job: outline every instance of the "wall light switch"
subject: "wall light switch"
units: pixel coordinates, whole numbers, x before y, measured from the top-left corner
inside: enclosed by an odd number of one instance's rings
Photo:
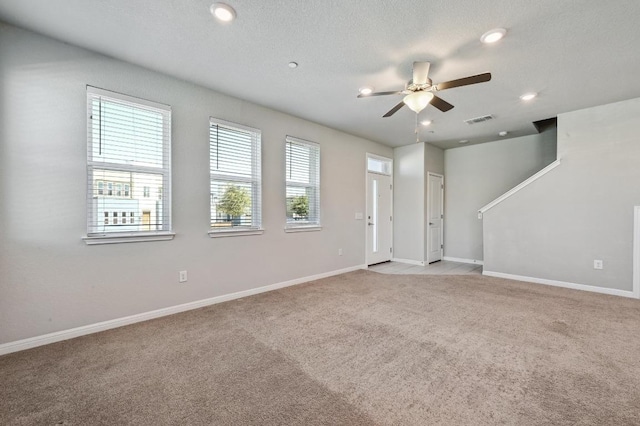
[[[356,212],[355,215],[355,219],[358,220],[363,220],[363,213],[361,212]]]
[[[603,260],[594,260],[593,265],[594,269],[601,270],[603,269]]]

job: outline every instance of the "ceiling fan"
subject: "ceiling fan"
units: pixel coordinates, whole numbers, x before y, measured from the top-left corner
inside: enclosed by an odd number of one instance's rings
[[[435,92],[458,87],[491,81],[491,73],[485,73],[458,79],[433,85],[431,80],[428,76],[430,66],[430,62],[413,62],[413,77],[407,84],[404,90],[399,91],[379,92],[358,95],[358,98],[375,96],[396,95],[405,95],[402,101],[385,114],[383,117],[389,117],[393,115],[405,105],[417,113],[430,104],[443,112],[451,110],[454,106],[434,94]]]

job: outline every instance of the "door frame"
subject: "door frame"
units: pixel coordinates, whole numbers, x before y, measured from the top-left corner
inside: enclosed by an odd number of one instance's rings
[[[395,220],[393,220],[394,212],[394,191],[393,168],[394,167],[393,158],[390,158],[367,152],[365,156],[365,174],[364,178],[365,186],[365,208],[363,214],[363,221],[365,224],[364,228],[365,246],[365,257],[364,264],[368,267],[368,237],[367,210],[370,197],[368,179],[369,173],[381,175],[390,177],[391,186],[390,209],[392,220],[391,219],[390,240],[391,254],[390,259],[394,260],[393,242],[394,226]],[[388,175],[383,173],[370,172],[368,168],[368,159],[371,158],[389,162],[391,166]]]
[[[440,199],[441,211],[441,217],[440,236],[441,244],[444,245],[444,220],[445,222],[444,213],[444,176],[438,173],[432,172],[427,171],[427,191],[429,190],[431,177],[432,175],[441,178],[442,182],[441,201]],[[429,212],[430,210],[428,205],[429,199],[427,199],[426,218],[425,225],[426,223],[426,255],[426,263],[429,264],[431,259],[430,258],[429,244],[431,233],[429,225],[430,219]],[[441,246],[440,251],[440,260],[444,260],[444,250]]]

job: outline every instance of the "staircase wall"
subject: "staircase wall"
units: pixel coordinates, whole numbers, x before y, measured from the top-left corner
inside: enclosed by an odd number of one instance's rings
[[[569,284],[624,291],[632,291],[633,214],[635,205],[640,205],[640,98],[558,115],[558,157],[563,161],[561,165],[485,213],[483,221],[484,273],[506,274],[541,281],[551,280]],[[595,270],[592,264],[595,259],[603,260],[605,269]]]

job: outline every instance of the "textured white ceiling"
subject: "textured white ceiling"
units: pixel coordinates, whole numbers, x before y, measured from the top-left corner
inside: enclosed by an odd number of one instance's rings
[[[394,96],[357,99],[358,87],[371,84],[378,91],[401,89],[410,77],[412,61],[432,61],[430,75],[435,83],[489,71],[494,76],[491,82],[439,92],[441,97],[456,106],[445,114],[430,106],[420,113],[420,119],[433,119],[433,125],[420,130],[420,139],[445,148],[458,146],[458,140],[469,139],[471,144],[498,139],[497,133],[505,129],[513,137],[536,132],[531,122],[556,116],[560,113],[640,96],[640,0],[631,0],[393,0],[227,0],[237,11],[237,20],[228,26],[216,22],[209,13],[210,0],[1,0],[0,20],[196,83],[244,99],[392,146],[414,143],[415,114],[406,107],[388,119],[381,116],[402,99]],[[482,45],[478,37],[495,26],[508,29],[507,37],[494,45]],[[495,120],[470,126],[462,120],[493,113]],[[518,99],[526,91],[539,91],[539,98],[526,104]],[[296,60],[300,66],[292,71],[286,64]]]

